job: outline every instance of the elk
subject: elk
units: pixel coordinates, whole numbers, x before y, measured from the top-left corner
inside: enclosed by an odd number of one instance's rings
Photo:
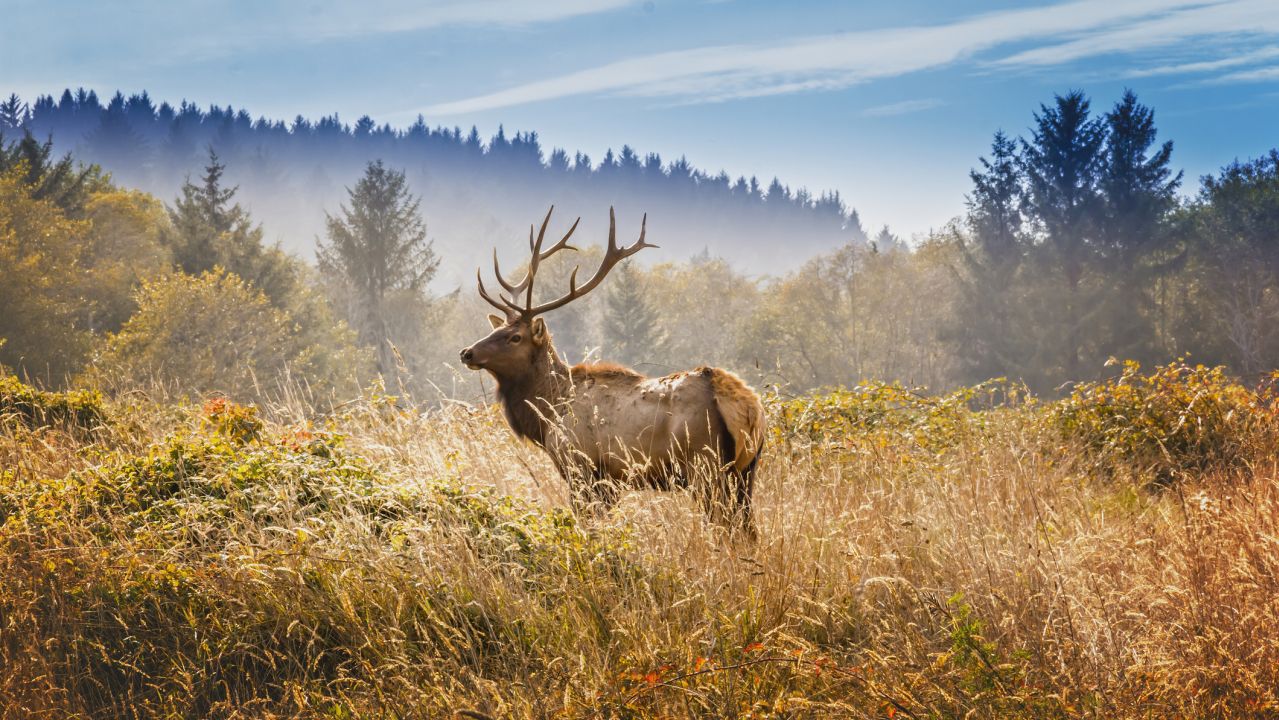
[[[687,487],[694,491],[711,521],[753,540],[756,534],[750,512],[754,475],[765,438],[764,410],[759,396],[736,375],[722,368],[706,367],[652,378],[613,363],[584,363],[570,367],[557,353],[542,315],[563,306],[595,289],[617,263],[653,245],[645,242],[646,214],[636,243],[620,248],[616,240],[616,219],[612,208],[605,256],[595,274],[579,288],[577,281],[578,266],[572,272],[567,295],[536,305],[533,301],[534,282],[541,263],[562,250],[579,250],[568,244],[581,219],[576,220],[561,240],[546,250],[542,248],[553,205],[536,236],[529,230],[530,259],[523,279],[513,283],[503,276],[494,250],[494,273],[503,291],[490,295],[477,269],[478,294],[503,315],[488,315],[493,332],[459,353],[468,368],[487,371],[496,379],[496,395],[512,432],[544,449],[567,484],[575,511],[592,505],[610,508],[623,488],[667,490]]]

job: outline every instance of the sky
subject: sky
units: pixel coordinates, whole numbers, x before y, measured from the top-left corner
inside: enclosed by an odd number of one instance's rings
[[[158,101],[229,105],[276,120],[333,114],[351,123],[363,114],[402,128],[422,114],[430,125],[478,127],[482,134],[536,130],[545,146],[585,151],[595,159],[624,144],[671,159],[684,155],[700,169],[783,181],[792,187],[839,191],[872,231],[886,223],[903,238],[923,234],[963,212],[968,176],[997,129],[1026,136],[1038,108],[1059,93],[1081,88],[1103,112],[1129,87],[1154,110],[1162,138],[1175,141],[1173,164],[1186,172],[1186,192],[1194,192],[1199,176],[1279,146],[1279,0],[1071,0],[1050,2],[899,0],[895,2],[735,0],[308,0],[114,0],[0,0],[0,95],[58,94],[64,87],[91,87],[101,95],[146,90]]]

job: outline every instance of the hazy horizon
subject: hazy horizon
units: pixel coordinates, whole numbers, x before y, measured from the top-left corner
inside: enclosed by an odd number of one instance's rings
[[[82,85],[103,95],[147,91],[157,100],[246,108],[255,118],[321,117],[337,113],[346,123],[368,113],[376,122],[405,128],[421,113],[430,125],[477,127],[486,139],[498,130],[538,132],[544,147],[586,152],[595,160],[624,144],[671,159],[683,156],[706,172],[780,179],[793,188],[839,191],[871,232],[885,224],[906,238],[935,229],[962,212],[968,171],[986,151],[994,128],[1018,135],[1032,124],[1032,111],[1056,92],[1084,88],[1102,111],[1129,86],[1156,111],[1162,137],[1177,143],[1172,162],[1192,181],[1233,160],[1259,156],[1271,147],[1270,128],[1279,111],[1279,12],[1262,0],[1139,0],[969,4],[963,8],[921,0],[884,7],[812,2],[801,11],[749,1],[680,3],[582,0],[413,4],[384,0],[355,13],[335,3],[311,2],[303,12],[269,7],[210,9],[184,4],[133,3],[50,13],[50,3],[6,2],[7,30],[0,30],[0,86],[28,99]],[[1220,132],[1215,112],[1228,110],[1230,132]]]

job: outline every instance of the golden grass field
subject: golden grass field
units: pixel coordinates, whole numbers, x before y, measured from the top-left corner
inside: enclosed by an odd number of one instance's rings
[[[459,405],[427,412],[378,394],[325,412],[294,394],[257,410],[229,403],[38,394],[12,380],[0,387],[0,699],[0,718],[628,718],[1279,717],[1279,470],[1274,463],[1276,408],[1269,386],[1243,387],[1216,371],[1177,365],[1081,389],[1065,401],[1037,401],[1003,383],[936,398],[881,384],[769,404],[772,433],[756,488],[759,544],[733,543],[708,526],[687,494],[630,493],[613,512],[575,519],[567,511],[567,490],[539,450],[513,439],[494,409]]]

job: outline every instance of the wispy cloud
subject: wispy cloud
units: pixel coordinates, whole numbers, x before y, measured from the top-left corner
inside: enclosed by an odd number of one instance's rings
[[[903,115],[932,109],[944,105],[944,101],[938,98],[925,98],[905,101],[868,108],[861,112],[862,117],[889,117]]]
[[[615,10],[630,5],[640,4],[637,0],[484,0],[375,0],[371,2],[351,3],[344,0],[325,0],[312,6],[310,15],[295,25],[296,35],[314,38],[346,37],[356,35],[416,31],[456,25],[488,25],[515,26],[549,22]]]
[[[1254,64],[1279,57],[1279,46],[1271,46],[1255,51],[1214,60],[1168,64],[1147,68],[1129,71],[1123,75],[1129,78],[1139,78],[1159,76],[1205,73],[1209,73],[1224,69]]]
[[[1192,39],[1271,36],[1279,34],[1279,11],[1274,0],[1228,0],[1197,2],[1171,12],[1143,18],[1117,26],[1100,28],[1065,42],[1027,50],[1000,60],[996,64],[1007,66],[1049,66],[1101,55],[1130,53],[1174,46]]]
[[[1270,66],[1250,70],[1231,73],[1220,76],[1212,80],[1213,83],[1232,83],[1265,82],[1279,80],[1279,66]]]
[[[641,5],[641,0],[366,0],[357,4],[344,0],[310,0],[303,2],[209,2],[205,0],[132,0],[115,3],[84,3],[73,0],[3,0],[11,5],[0,16],[22,18],[23,36],[10,38],[0,29],[0,66],[6,58],[6,49],[18,60],[34,54],[25,43],[38,43],[41,54],[73,53],[83,58],[86,52],[143,66],[222,59],[265,48],[284,46],[307,46],[328,41],[427,31],[461,26],[507,28],[544,24]]]
[[[895,28],[793,38],[782,42],[705,47],[631,58],[487,94],[437,104],[423,109],[428,115],[454,115],[573,96],[602,93],[649,97],[683,98],[703,102],[822,89],[839,89],[863,82],[938,68],[1009,43],[1052,40],[1059,57],[1099,52],[1077,44],[1086,36],[1114,37],[1117,28],[1159,35],[1161,44],[1177,32],[1191,32],[1181,14],[1218,9],[1229,19],[1215,21],[1213,32],[1242,31],[1267,9],[1272,17],[1261,25],[1279,23],[1279,13],[1273,12],[1273,0],[1076,0],[1045,7],[988,13],[943,25]],[[1021,53],[1001,62],[1012,63],[1048,64],[1048,58]]]

